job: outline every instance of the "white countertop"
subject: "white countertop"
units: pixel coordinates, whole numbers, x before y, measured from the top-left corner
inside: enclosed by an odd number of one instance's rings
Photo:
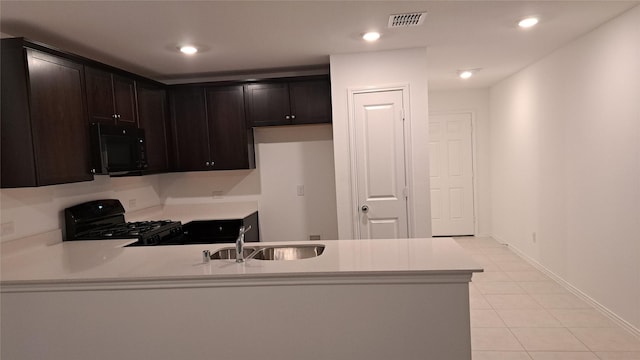
[[[162,280],[180,280],[184,279],[212,281],[226,279],[259,279],[267,277],[304,277],[309,278],[324,276],[377,276],[395,274],[469,274],[483,270],[456,242],[449,238],[362,240],[333,240],[294,242],[308,244],[316,243],[326,245],[324,252],[318,257],[300,260],[270,261],[251,259],[244,263],[237,263],[233,260],[212,260],[208,263],[203,263],[202,250],[209,250],[213,253],[220,248],[229,247],[229,244],[188,245],[147,247],[122,247],[134,241],[122,240],[101,240],[65,242],[46,245],[2,255],[1,278],[2,291],[7,291],[7,286],[35,284],[70,284],[77,282],[91,283]],[[292,242],[250,243],[246,246],[286,245]]]

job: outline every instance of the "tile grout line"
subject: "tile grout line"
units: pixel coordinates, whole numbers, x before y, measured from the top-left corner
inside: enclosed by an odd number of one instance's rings
[[[596,359],[601,359],[590,347],[581,340],[571,331],[569,327],[565,326],[549,309],[545,308],[543,304],[531,294],[527,292],[523,287],[522,289],[526,295],[532,298],[535,303],[539,305],[544,312],[548,314],[562,326],[553,328],[560,328],[564,329],[576,339],[581,344],[582,344],[587,351],[575,351],[577,352],[591,353]],[[483,293],[474,285],[479,293],[483,300],[487,302],[491,308],[502,322],[504,323],[506,328],[522,348],[529,358],[533,360],[534,358],[530,351],[524,345],[512,330],[514,327],[509,326],[505,320],[500,314],[498,310],[486,297],[487,294]],[[520,288],[519,282],[510,277],[506,272],[500,268],[500,271],[513,281]],[[536,352],[574,352],[574,351],[558,350],[545,350]],[[508,250],[518,256],[520,256],[510,249]],[[534,327],[537,328],[545,328],[543,327]],[[511,295],[509,294],[501,294],[504,295]],[[527,310],[526,308],[521,310]],[[518,350],[513,352],[519,352]],[[495,263],[492,259],[491,261]]]
[[[535,268],[549,277],[556,283],[585,302],[631,334],[640,340],[640,330],[620,317],[600,303],[566,281],[561,277],[545,267],[534,259],[525,254],[516,247],[506,244],[507,248]],[[501,243],[496,240],[496,242]]]
[[[577,336],[571,329],[567,327],[567,330],[579,341],[588,349],[598,358],[601,358],[594,352],[596,351],[592,349]]]

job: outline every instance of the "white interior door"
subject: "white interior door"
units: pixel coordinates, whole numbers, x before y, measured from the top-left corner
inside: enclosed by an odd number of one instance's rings
[[[403,107],[403,90],[390,90],[385,91],[354,94],[354,117],[357,195],[358,229],[360,239],[387,238],[406,238],[408,234],[404,128]]]
[[[430,186],[431,198],[432,232],[433,236],[474,235],[473,171],[472,156],[472,125],[470,113],[456,114],[430,115],[429,135],[430,139]]]

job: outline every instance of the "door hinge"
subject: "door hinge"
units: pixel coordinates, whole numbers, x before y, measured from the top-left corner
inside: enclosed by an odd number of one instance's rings
[[[403,194],[406,200],[407,199],[408,199],[409,190],[406,186],[404,189],[403,187]]]

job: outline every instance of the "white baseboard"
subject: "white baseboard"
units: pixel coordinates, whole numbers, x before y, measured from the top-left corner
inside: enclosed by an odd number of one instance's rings
[[[545,274],[572,293],[599,311],[608,318],[640,339],[640,329],[631,324],[603,305],[550,270],[515,247],[500,239],[494,236],[491,236],[499,243],[507,245],[511,250],[537,269]]]
[[[505,241],[493,235],[487,235],[497,241],[499,243],[503,245],[509,246],[509,244]]]
[[[476,237],[492,237],[492,235],[490,234],[479,233],[477,234],[473,235]]]

